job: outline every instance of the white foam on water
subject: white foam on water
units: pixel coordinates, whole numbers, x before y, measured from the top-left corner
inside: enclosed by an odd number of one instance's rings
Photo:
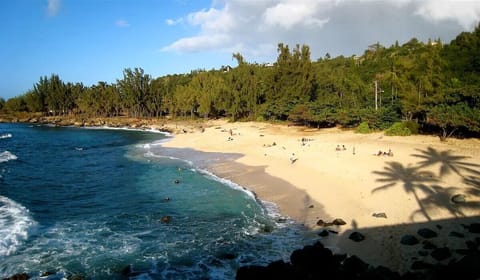
[[[0,139],[5,139],[13,137],[12,136],[12,134],[8,133],[0,135]]]
[[[7,162],[11,160],[16,160],[17,158],[17,156],[8,151],[3,151],[5,152],[0,153],[0,162]]]
[[[30,215],[29,210],[20,204],[6,197],[0,196],[0,256],[7,256],[15,252],[19,245],[28,238],[29,230],[37,224]]]

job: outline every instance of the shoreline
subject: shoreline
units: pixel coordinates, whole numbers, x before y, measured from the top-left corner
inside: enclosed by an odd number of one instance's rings
[[[415,256],[414,248],[406,248],[399,244],[400,238],[421,225],[429,225],[435,229],[435,221],[439,221],[445,230],[458,230],[459,220],[480,216],[480,164],[480,141],[476,139],[461,140],[453,139],[445,143],[432,136],[386,137],[383,133],[359,134],[334,128],[321,130],[253,122],[243,123],[230,123],[223,121],[210,121],[204,128],[189,133],[177,134],[168,142],[161,144],[167,148],[186,148],[205,155],[210,153],[235,155],[211,161],[206,168],[214,174],[238,184],[255,193],[259,198],[276,204],[281,213],[302,224],[315,233],[319,233],[325,229],[335,233],[326,238],[321,238],[322,242],[336,253],[355,254],[372,265],[383,265],[397,271],[408,271],[411,258]],[[356,230],[370,233],[363,243],[355,243],[348,239],[348,234]],[[344,219],[346,226],[317,226],[319,220],[330,222],[337,218]],[[454,194],[465,194],[468,204],[453,205],[450,200]],[[394,156],[373,156],[380,150],[393,152]],[[448,234],[438,238],[442,245],[450,242]],[[347,150],[336,151],[336,145],[345,145]],[[371,216],[383,212],[386,218]],[[291,164],[292,153],[298,159]],[[452,247],[460,244],[456,239]]]
[[[326,237],[319,237],[322,243],[336,253],[354,254],[374,266],[382,265],[399,272],[409,271],[412,259],[417,258],[419,248],[400,245],[399,240],[406,234],[415,233],[421,225],[428,225],[432,230],[443,231],[435,242],[440,246],[462,247],[466,239],[452,239],[447,232],[462,231],[461,223],[480,216],[480,139],[451,139],[447,142],[440,142],[436,136],[425,136],[389,137],[380,132],[368,134],[359,134],[334,128],[322,130],[258,122],[230,123],[224,120],[211,120],[206,122],[137,120],[123,125],[102,120],[90,126],[99,127],[110,126],[131,129],[167,131],[174,136],[160,145],[164,149],[175,149],[195,158],[193,162],[218,177],[227,179],[254,193],[260,200],[274,203],[282,215],[286,215],[316,234],[326,230],[334,233]],[[349,240],[348,235],[355,231],[366,233],[366,239],[358,244]],[[317,226],[318,221],[330,222],[337,218],[343,219],[347,225],[337,226]],[[465,195],[466,203],[454,204],[451,200],[455,194]],[[375,156],[379,150],[393,152],[394,156]],[[384,213],[386,218],[372,216]],[[336,146],[347,148],[337,151]],[[64,126],[61,122],[52,123]]]

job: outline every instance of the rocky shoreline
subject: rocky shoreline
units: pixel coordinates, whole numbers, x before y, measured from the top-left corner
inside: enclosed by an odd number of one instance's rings
[[[446,247],[437,247],[431,242],[423,242],[423,250],[419,252],[419,257],[413,260],[410,270],[402,274],[383,266],[372,266],[365,262],[355,255],[335,254],[319,241],[312,245],[308,245],[301,249],[295,250],[290,256],[290,262],[279,260],[271,263],[266,266],[246,266],[238,268],[236,280],[249,280],[256,279],[260,280],[271,279],[380,279],[385,280],[389,279],[396,280],[416,279],[420,280],[431,279],[480,279],[480,236],[473,239],[465,241],[466,248],[453,249]],[[419,243],[416,237],[412,235],[403,237],[399,242],[405,246],[411,246]],[[425,238],[434,238],[434,231],[425,228],[416,233]],[[470,233],[479,234],[480,224],[475,223],[468,226]],[[463,256],[458,259],[453,258],[446,264],[441,262],[451,257],[453,252]],[[358,232],[353,232],[349,238],[355,242],[360,242],[364,239],[358,239],[353,236],[362,235]],[[430,255],[438,263],[430,263],[421,258]]]
[[[41,124],[67,127],[71,126],[78,127],[102,127],[117,128],[140,129],[148,130],[149,129],[154,129],[163,132],[176,134],[189,133],[203,129],[206,123],[201,120],[175,120],[152,118],[148,119],[144,118],[114,117],[97,117],[69,116],[34,116],[28,115],[19,117],[15,116],[0,116],[0,123],[20,123]]]

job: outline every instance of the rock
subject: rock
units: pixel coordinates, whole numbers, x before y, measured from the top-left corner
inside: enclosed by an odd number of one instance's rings
[[[444,260],[452,256],[451,255],[450,249],[446,247],[441,247],[443,248],[437,248],[432,251],[431,255],[435,260],[440,261]]]
[[[427,240],[426,240],[422,242],[423,246],[423,249],[431,250],[432,249],[436,249],[437,247],[436,245],[431,242]]]
[[[411,235],[404,235],[401,239],[400,243],[404,245],[415,245],[419,243],[419,241],[415,236]]]
[[[457,194],[453,196],[452,195],[451,200],[452,202],[458,204],[467,202],[466,201],[466,196],[462,194]]]
[[[424,257],[429,255],[428,251],[420,250],[422,251],[420,251],[417,253],[421,256],[425,256]]]
[[[357,275],[364,272],[368,269],[368,264],[363,261],[359,258],[357,256],[353,255],[344,260],[343,264],[344,268],[344,272],[345,271],[347,275]]]
[[[328,230],[328,232],[334,234],[338,234],[338,232],[333,230]]]
[[[286,223],[287,219],[285,218],[280,218],[276,220],[278,221],[276,222],[281,223]]]
[[[174,182],[175,184],[179,184],[181,182],[177,179],[175,179]]]
[[[427,238],[427,239],[436,237],[438,236],[436,232],[430,229],[426,228],[422,228],[417,231],[417,234],[423,237],[423,238]]]
[[[346,225],[346,222],[342,219],[338,218],[334,220],[333,219],[332,224],[335,225],[339,226],[342,225]]]
[[[322,237],[327,237],[329,234],[330,233],[326,230],[324,230],[319,233],[317,234]]]
[[[273,232],[274,229],[272,225],[264,225],[262,231],[265,233],[269,233]]]
[[[172,220],[171,216],[166,215],[162,217],[161,220],[162,223],[167,223],[171,222],[171,218]]]
[[[433,267],[433,265],[429,263],[422,261],[414,261],[416,262],[412,263],[411,268],[413,270],[417,270],[428,269],[432,267]]]
[[[373,213],[372,216],[378,218],[387,218],[387,215],[385,213],[381,212],[382,213]]]
[[[480,233],[480,223],[472,223],[469,227],[469,232],[474,233]]]
[[[454,231],[453,231],[449,233],[449,236],[461,238],[464,238],[465,236],[464,234]]]
[[[316,224],[318,225],[316,226],[324,226],[327,224],[321,219],[319,219]]]
[[[350,239],[356,242],[360,242],[364,240],[365,238],[366,237],[362,234],[358,232],[353,232],[349,235],[349,239]]]
[[[314,205],[310,205],[309,208],[314,208]]]
[[[19,273],[21,274],[16,274],[7,278],[3,278],[6,280],[25,280],[29,279],[29,278],[28,274],[24,273]]]

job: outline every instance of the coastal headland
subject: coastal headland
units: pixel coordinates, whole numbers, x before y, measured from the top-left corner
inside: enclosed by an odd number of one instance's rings
[[[230,122],[223,120],[195,121],[172,121],[120,119],[68,120],[51,118],[28,121],[81,126],[111,126],[161,130],[174,134],[171,140],[162,145],[166,148],[188,148],[203,155],[202,166],[217,175],[239,184],[254,192],[260,200],[274,202],[282,214],[293,219],[319,235],[319,240],[334,252],[355,255],[373,266],[385,266],[395,271],[404,272],[410,269],[413,262],[420,260],[429,263],[447,263],[453,259],[459,259],[466,242],[479,236],[470,225],[480,222],[480,139],[450,139],[441,142],[437,136],[417,135],[404,137],[386,136],[381,132],[358,134],[353,131],[336,128],[320,129],[259,122]],[[433,252],[437,248],[449,248],[448,257],[437,259]],[[235,155],[223,158],[209,158],[209,154],[220,153]],[[352,233],[360,233],[360,240],[353,241]],[[424,235],[429,230],[434,231],[434,236]]]

